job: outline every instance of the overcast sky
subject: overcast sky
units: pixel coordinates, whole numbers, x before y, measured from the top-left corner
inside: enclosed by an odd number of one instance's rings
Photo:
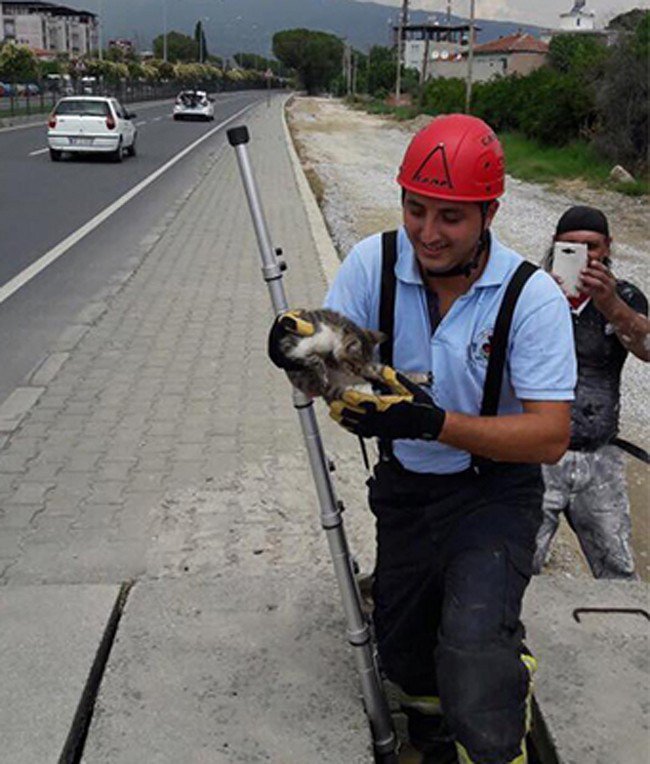
[[[573,0],[544,0],[544,2],[529,2],[529,0],[475,0],[476,18],[481,18],[508,21],[519,21],[543,26],[558,27],[559,13],[568,12],[573,6]],[[596,16],[596,26],[601,27],[614,16],[635,8],[650,9],[650,0],[639,0],[635,2],[628,0],[587,0],[585,10],[594,12]],[[410,0],[409,5],[413,10],[436,11],[445,11],[447,7],[447,0]],[[451,0],[452,13],[463,16],[469,16],[470,0]],[[400,7],[403,0],[373,0],[383,4]]]

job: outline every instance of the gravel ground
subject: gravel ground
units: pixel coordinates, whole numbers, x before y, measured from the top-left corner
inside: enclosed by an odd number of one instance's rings
[[[392,179],[410,136],[428,122],[427,116],[400,123],[388,118],[350,109],[336,99],[299,97],[292,100],[288,108],[288,120],[303,167],[319,202],[338,252],[342,258],[357,240],[372,233],[400,225],[399,189]],[[648,206],[645,200],[588,188],[577,181],[552,188],[507,177],[507,190],[493,227],[500,239],[534,262],[538,262],[549,245],[555,222],[566,208],[579,202],[600,207],[609,217],[615,241],[615,269],[618,276],[632,281],[648,294],[648,270],[644,260],[648,226]],[[648,367],[635,358],[629,358],[624,371],[621,422],[621,435],[648,449]],[[650,581],[650,531],[648,513],[650,490],[646,467],[630,458],[628,476],[633,512],[633,539],[640,575]],[[571,533],[564,528],[554,550],[550,568],[568,575],[586,575],[584,564]]]

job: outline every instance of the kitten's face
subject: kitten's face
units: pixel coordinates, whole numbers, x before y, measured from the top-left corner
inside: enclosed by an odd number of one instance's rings
[[[339,364],[351,372],[358,372],[362,370],[365,365],[372,362],[374,356],[375,348],[383,339],[383,334],[369,330],[358,329],[353,333],[343,331],[340,351],[337,355],[336,359]]]

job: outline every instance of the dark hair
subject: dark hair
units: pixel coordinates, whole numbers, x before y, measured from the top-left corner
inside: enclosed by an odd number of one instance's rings
[[[575,231],[592,231],[610,238],[608,221],[605,215],[600,209],[580,205],[569,208],[560,218],[557,224],[555,234],[556,237],[564,233]]]

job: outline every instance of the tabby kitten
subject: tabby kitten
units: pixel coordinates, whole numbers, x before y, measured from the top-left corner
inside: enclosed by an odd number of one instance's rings
[[[304,337],[289,333],[281,340],[280,350],[287,358],[305,366],[303,371],[286,371],[293,385],[310,397],[321,396],[329,402],[340,397],[344,390],[352,387],[368,393],[372,393],[372,383],[382,381],[379,372],[381,365],[375,361],[376,346],[384,340],[384,335],[376,331],[363,329],[339,313],[329,309],[301,310],[300,316],[315,326],[314,335]]]

